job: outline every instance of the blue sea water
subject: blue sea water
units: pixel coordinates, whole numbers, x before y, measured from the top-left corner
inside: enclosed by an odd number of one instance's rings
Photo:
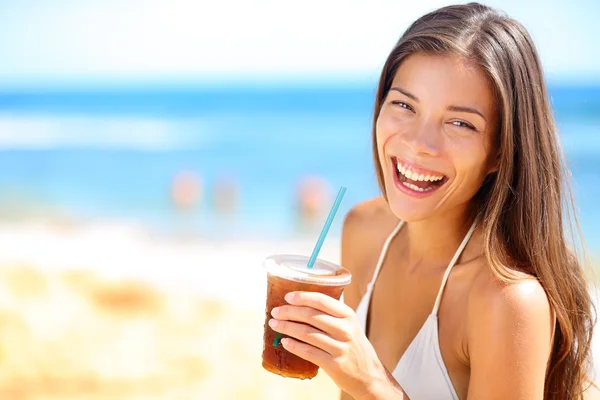
[[[118,89],[8,92],[0,93],[0,215],[8,217],[46,212],[86,219],[117,219],[139,222],[153,229],[171,231],[184,227],[209,236],[289,236],[295,233],[295,191],[298,180],[307,175],[319,175],[329,181],[333,192],[343,185],[348,188],[340,213],[346,212],[353,204],[378,194],[371,160],[370,129],[375,88],[369,85],[256,88],[258,87]],[[600,194],[598,183],[600,176],[600,87],[579,87],[557,86],[551,88],[552,100],[573,179],[584,234],[592,250],[600,245],[600,213],[595,206]],[[206,200],[193,212],[183,215],[173,208],[169,195],[174,176],[185,170],[195,172],[202,180],[207,199],[215,182],[225,176],[234,178],[239,186],[239,208],[234,216],[219,217]],[[337,235],[342,221],[339,216],[332,232]]]

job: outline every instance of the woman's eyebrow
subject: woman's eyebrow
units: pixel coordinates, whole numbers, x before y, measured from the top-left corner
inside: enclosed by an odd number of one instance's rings
[[[419,102],[419,99],[414,95],[404,89],[402,89],[398,87],[391,87],[390,90],[398,91],[416,102]]]
[[[474,108],[462,106],[455,106],[453,105],[446,108],[450,111],[459,112],[470,113],[475,114],[481,116],[486,123],[488,121],[487,120],[483,113],[478,110]]]
[[[476,109],[471,107],[451,105],[447,109],[448,111],[461,112],[470,113],[478,115],[487,123],[487,120],[483,113]],[[408,91],[399,87],[390,87],[390,90],[394,90],[406,96],[416,102],[420,101],[417,96],[414,95]]]

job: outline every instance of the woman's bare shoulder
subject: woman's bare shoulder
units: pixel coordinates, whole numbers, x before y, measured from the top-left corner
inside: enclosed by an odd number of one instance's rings
[[[481,313],[489,316],[499,312],[506,312],[510,315],[516,316],[535,315],[542,320],[547,320],[548,324],[541,329],[550,331],[552,313],[547,296],[540,282],[533,276],[520,272],[515,272],[513,278],[509,281],[504,281],[494,273],[483,256],[476,261],[480,263],[480,269],[470,288],[468,310],[472,312],[471,316],[474,317],[474,321],[481,321]]]
[[[523,273],[517,273],[509,280],[505,280],[495,274],[486,260],[482,256],[479,260],[482,265],[469,290],[467,309],[467,324],[468,350],[470,362],[480,366],[480,381],[485,380],[481,374],[488,373],[481,366],[495,363],[499,366],[521,365],[528,369],[530,380],[543,379],[547,362],[552,348],[552,333],[555,320],[546,294],[540,282],[533,276]],[[496,378],[510,380],[512,375],[507,366],[505,375],[497,373]]]
[[[399,220],[397,218],[392,212],[389,207],[387,202],[383,196],[380,196],[375,198],[364,201],[354,206],[346,215],[344,223],[344,229],[348,228],[352,230],[361,229],[378,229],[385,228],[385,226],[395,226]]]
[[[345,302],[355,309],[360,299],[364,288],[368,282],[375,266],[372,261],[381,248],[387,237],[397,224],[399,220],[390,210],[386,201],[382,196],[358,204],[351,209],[345,217],[342,234],[342,265],[352,273],[353,278],[352,283],[345,291]]]
[[[342,248],[346,247],[355,255],[380,244],[382,237],[386,238],[398,223],[398,219],[391,211],[386,201],[383,197],[378,197],[360,203],[353,207],[347,214],[344,221],[343,230],[343,239]]]
[[[533,276],[522,272],[514,271],[511,281],[504,281],[494,273],[491,267],[483,256],[475,261],[481,264],[478,273],[471,286],[469,296],[469,305],[483,312],[488,313],[485,307],[490,307],[495,310],[499,307],[513,308],[522,312],[541,312],[550,315],[550,304],[541,283]]]

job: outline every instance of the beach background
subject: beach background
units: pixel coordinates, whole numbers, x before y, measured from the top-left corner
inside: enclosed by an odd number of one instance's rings
[[[300,7],[262,0],[255,2],[136,1],[113,2],[57,0],[51,3],[38,1],[0,2],[0,216],[0,399],[333,399],[339,391],[323,372],[309,382],[278,378],[260,367],[266,283],[261,263],[266,256],[278,253],[309,254],[338,187],[347,186],[346,195],[320,257],[338,263],[342,217],[352,205],[379,194],[371,161],[370,128],[377,77],[390,48],[413,19],[447,2],[428,0],[415,5],[399,1],[303,3]],[[569,166],[583,234],[595,265],[600,265],[600,212],[597,207],[600,145],[600,79],[599,30],[593,19],[600,9],[593,1],[548,3],[509,1],[493,3],[524,23],[535,40],[547,73],[550,94]],[[600,341],[593,345],[599,359]]]

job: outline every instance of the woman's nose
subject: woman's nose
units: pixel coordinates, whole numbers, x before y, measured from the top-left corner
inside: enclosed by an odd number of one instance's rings
[[[440,153],[441,139],[441,133],[438,127],[430,123],[425,123],[415,126],[407,132],[403,133],[403,140],[406,146],[410,148],[414,154],[435,156]]]

